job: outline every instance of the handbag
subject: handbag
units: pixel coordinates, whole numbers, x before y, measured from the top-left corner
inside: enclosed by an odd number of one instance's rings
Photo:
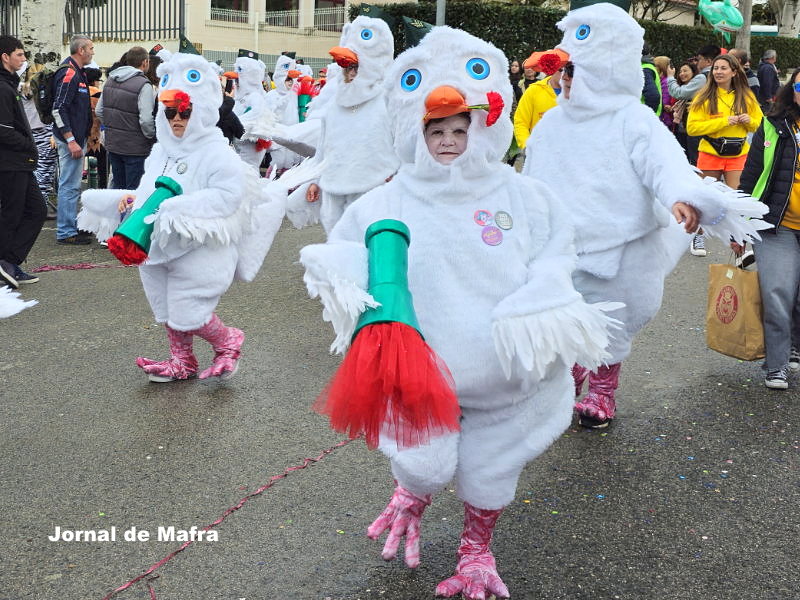
[[[746,138],[732,137],[717,137],[703,136],[703,139],[709,143],[720,156],[738,156],[742,151]]]
[[[747,271],[729,264],[710,264],[709,268],[708,297],[706,316],[706,341],[709,348],[715,351],[741,360],[750,361],[762,359],[765,355],[762,315],[762,305],[757,271]]]

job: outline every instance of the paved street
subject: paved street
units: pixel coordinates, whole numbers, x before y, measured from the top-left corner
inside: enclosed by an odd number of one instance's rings
[[[321,306],[307,297],[297,259],[300,247],[324,239],[319,227],[300,231],[284,226],[255,283],[236,283],[220,303],[219,315],[247,333],[239,374],[225,384],[194,381],[151,385],[134,364],[135,356],[166,357],[166,335],[152,320],[135,268],[121,268],[101,246],[70,248],[55,245],[53,222],[48,221],[26,267],[87,263],[114,267],[50,271],[22,291],[41,304],[0,323],[0,600],[99,600],[182,546],[180,541],[158,541],[158,527],[187,530],[209,524],[272,478],[342,441],[310,407],[340,359],[327,353],[333,332],[321,319]],[[632,358],[623,366],[617,420],[606,434],[573,428],[523,473],[515,500],[498,522],[494,546],[500,573],[515,599],[609,599],[796,600],[800,595],[797,541],[800,537],[800,435],[796,422],[800,393],[766,391],[758,363],[743,363],[705,349],[704,322],[707,264],[726,261],[730,252],[714,241],[708,258],[685,257],[669,280],[662,311],[637,340]],[[386,459],[357,440],[277,482],[217,525],[218,541],[198,541],[115,598],[173,600],[379,600],[432,599],[435,585],[453,572],[463,509],[451,489],[436,497],[423,520],[421,566],[414,572],[380,559],[381,544],[368,540],[363,531],[390,498],[392,483]],[[56,530],[116,530],[117,541],[48,541]],[[151,533],[151,541],[126,541],[122,535],[133,528]],[[209,346],[199,339],[196,343],[201,366],[211,361]]]

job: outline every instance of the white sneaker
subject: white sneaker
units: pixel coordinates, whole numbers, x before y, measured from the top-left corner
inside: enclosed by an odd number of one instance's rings
[[[702,234],[697,234],[693,236],[690,246],[690,253],[694,256],[704,257],[707,256],[707,252],[705,248],[704,237]]]
[[[800,352],[796,347],[792,347],[790,351],[790,355],[788,365],[788,369],[793,372],[800,371]]]
[[[786,367],[780,369],[769,371],[768,372],[765,378],[765,386],[770,389],[783,390],[788,389],[788,376]]]

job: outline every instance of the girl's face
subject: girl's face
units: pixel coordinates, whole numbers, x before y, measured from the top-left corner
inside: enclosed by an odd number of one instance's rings
[[[712,75],[718,86],[726,89],[730,88],[732,79],[735,75],[735,72],[727,61],[723,60],[718,60],[713,63],[712,68]]]
[[[509,69],[512,74],[516,74],[520,73],[520,66],[518,61],[512,61],[510,65]]]
[[[679,70],[678,77],[679,82],[684,84],[691,80],[693,76],[693,73],[691,69],[688,65],[682,65]]]
[[[449,164],[466,150],[470,120],[466,115],[458,114],[430,123],[425,127],[424,136],[428,150],[437,162],[445,165]]]

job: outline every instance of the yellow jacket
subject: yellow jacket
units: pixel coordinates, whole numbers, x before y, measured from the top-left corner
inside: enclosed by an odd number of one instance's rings
[[[517,144],[520,148],[525,148],[526,142],[532,130],[546,111],[557,105],[557,97],[555,91],[549,83],[550,76],[535,83],[529,85],[520,99],[514,117],[514,133]]]
[[[746,137],[748,133],[756,131],[762,121],[763,115],[758,103],[754,97],[749,97],[747,102],[748,112],[751,121],[747,125],[741,124],[731,125],[727,122],[729,117],[734,115],[732,108],[734,101],[734,92],[717,88],[717,114],[711,115],[708,112],[707,102],[699,105],[692,103],[687,120],[687,134],[691,136],[728,137]],[[701,139],[698,150],[715,156],[719,156],[708,141]],[[750,145],[746,141],[739,156],[747,154]]]

